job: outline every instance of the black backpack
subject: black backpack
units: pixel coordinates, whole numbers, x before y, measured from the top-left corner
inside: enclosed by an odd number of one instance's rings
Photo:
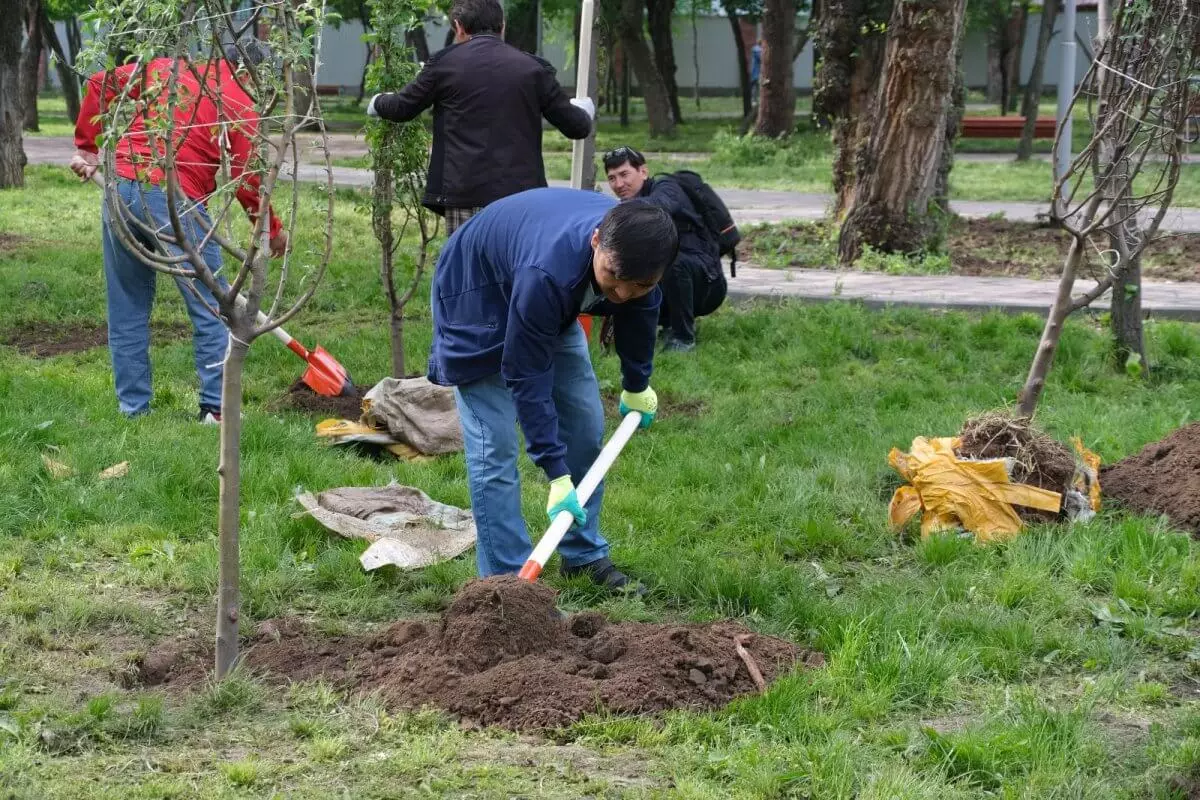
[[[730,269],[731,277],[736,277],[736,246],[741,242],[741,235],[728,209],[717,193],[703,179],[698,173],[688,170],[679,170],[667,176],[679,183],[701,216],[706,226],[718,243],[720,254],[730,256]]]

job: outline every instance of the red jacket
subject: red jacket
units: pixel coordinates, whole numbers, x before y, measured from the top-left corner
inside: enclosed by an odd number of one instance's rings
[[[253,152],[253,140],[259,120],[252,102],[225,61],[192,65],[209,87],[202,97],[198,80],[186,63],[181,66],[176,85],[180,97],[195,96],[198,101],[178,103],[175,112],[175,157],[178,185],[189,198],[202,203],[214,192],[223,150],[228,153],[231,179],[239,181],[236,197],[253,222],[260,209],[259,174],[245,171]],[[162,169],[153,165],[149,170],[151,152],[144,117],[148,109],[152,118],[167,108],[167,91],[175,59],[159,58],[148,63],[139,83],[129,91],[126,102],[136,102],[141,106],[114,149],[118,176],[132,180],[147,180],[156,185],[162,182]],[[88,79],[75,132],[75,146],[80,150],[97,153],[102,111],[119,96],[135,72],[135,65],[129,64],[108,72],[97,72]],[[269,237],[277,236],[282,225],[270,208]],[[160,138],[156,164],[166,151]],[[220,95],[220,110],[210,95]]]

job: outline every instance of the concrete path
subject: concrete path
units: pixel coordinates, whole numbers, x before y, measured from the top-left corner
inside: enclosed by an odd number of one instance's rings
[[[811,301],[856,300],[877,308],[896,305],[955,310],[997,310],[1009,313],[1030,312],[1045,315],[1052,303],[1057,290],[1057,281],[1002,277],[929,276],[898,276],[873,273],[802,269],[772,270],[738,266],[738,277],[729,279],[729,298],[742,302],[757,300],[802,300]],[[1152,317],[1200,321],[1200,283],[1160,283],[1144,282],[1143,287],[1143,309]],[[1082,280],[1076,284],[1075,294],[1080,295],[1094,287],[1095,282]],[[1095,303],[1095,307],[1107,309],[1109,301],[1108,293]]]
[[[897,276],[875,273],[801,269],[772,270],[740,266],[737,277],[729,282],[731,299],[742,301],[755,299],[858,300],[870,306],[909,305],[927,308],[1045,313],[1052,302],[1057,286],[1056,281],[1001,277],[929,276]],[[830,199],[828,195],[721,188],[721,194],[739,224],[788,220],[810,220],[823,218]],[[1144,284],[1143,307],[1153,316],[1200,321],[1200,283],[1148,283]],[[1048,210],[1044,204],[1001,202],[959,201],[951,204],[956,212],[969,218],[1003,214],[1010,220],[1034,221]],[[74,148],[70,138],[31,137],[24,140],[30,163],[67,163]],[[1200,232],[1200,209],[1180,209],[1170,211],[1162,228],[1182,232]],[[337,186],[365,187],[371,184],[371,173],[363,169],[335,167],[332,175]],[[322,167],[306,164],[298,168],[302,181],[322,181],[326,178]],[[1085,292],[1095,284],[1080,280],[1075,292]]]

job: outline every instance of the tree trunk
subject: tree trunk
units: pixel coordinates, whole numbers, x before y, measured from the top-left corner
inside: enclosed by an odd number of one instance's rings
[[[631,92],[631,74],[629,60],[622,47],[621,64],[621,88],[620,111],[620,126],[623,128],[628,128],[630,124],[629,104]]]
[[[693,91],[695,106],[697,111],[701,109],[700,88],[701,84],[698,33],[697,4],[692,1],[691,10],[692,51],[694,74],[694,84]]]
[[[589,89],[589,96],[595,108],[599,109],[599,55],[601,34],[599,20],[593,17],[592,42],[588,67],[589,75],[588,83]],[[596,126],[593,124],[591,131],[584,141],[582,148],[582,179],[581,188],[590,192],[596,186]],[[582,14],[576,16],[576,28],[582,28]],[[577,55],[581,48],[577,45],[576,51]],[[580,31],[576,38],[579,39]]]
[[[72,70],[73,62],[64,51],[52,21],[48,17],[43,6],[40,20],[43,38],[49,45],[55,55],[56,63],[56,68],[63,91],[69,120],[74,124],[78,118],[80,107],[80,88],[77,74]]]
[[[644,6],[642,0],[621,0],[620,16],[617,21],[617,33],[638,80],[644,100],[648,119],[650,136],[654,138],[668,138],[674,135],[675,121],[667,91],[652,54],[643,34]]]
[[[417,61],[421,63],[427,62],[431,56],[424,24],[418,21],[418,25],[406,33],[406,40],[408,44],[414,51]]]
[[[537,0],[517,0],[507,6],[505,14],[505,29],[504,38],[506,42],[516,48],[528,53],[536,54],[538,43],[538,7]]]
[[[1139,367],[1137,374],[1142,377],[1148,376],[1149,370],[1144,337],[1141,293],[1141,249],[1134,251],[1114,283],[1111,302],[1111,328],[1117,369],[1124,369],[1132,362],[1136,362]],[[1128,198],[1122,205],[1124,211],[1129,212]],[[1129,244],[1127,239],[1123,251],[1128,252]],[[1118,236],[1127,234],[1124,230]],[[1135,220],[1128,223],[1136,225]]]
[[[1010,26],[1010,47],[1007,67],[1006,98],[1004,114],[1014,114],[1016,110],[1016,103],[1020,88],[1021,67],[1024,49],[1029,7],[1028,2],[1023,2],[1015,9]]]
[[[1048,316],[1039,345],[1025,383],[1019,394],[1015,416],[1031,417],[1036,409],[1057,349],[1066,319],[1073,311],[1072,289],[1082,256],[1082,248],[1078,239],[1073,239],[1062,271],[1056,297]]]
[[[240,445],[243,372],[249,346],[249,331],[239,331],[239,335],[230,337],[230,345],[224,367],[221,406],[219,480],[219,566],[217,607],[215,671],[217,680],[226,677],[237,663],[239,652],[240,591],[239,564],[240,506]]]
[[[753,99],[751,95],[751,86],[747,53],[741,31],[741,22],[737,10],[726,4],[725,9],[732,28],[739,68],[739,80],[743,104],[743,117],[749,118],[753,110]]]
[[[932,220],[927,212],[934,201],[955,80],[958,48],[962,33],[966,0],[928,0],[896,3],[888,27],[883,75],[871,114],[870,136],[855,158],[856,190],[840,234],[839,257],[843,264],[853,264],[866,244],[886,252],[915,252],[925,249],[941,228],[940,220]]]
[[[987,102],[996,104],[1000,106],[1000,113],[1003,114],[1003,107],[1000,103],[1002,99],[1002,89],[1004,82],[1002,73],[1004,57],[996,31],[989,32],[986,53],[986,61],[987,69],[986,73],[985,94]]]
[[[832,183],[835,195],[834,218],[840,220],[852,201],[855,182],[854,158],[869,131],[871,119],[869,113],[881,71],[884,39],[876,20],[872,18],[872,8],[866,0],[846,0],[825,4],[816,32],[815,44],[821,55],[814,78],[813,95],[813,121],[819,127],[832,127],[835,146]]]
[[[757,135],[775,138],[789,135],[794,130],[795,98],[793,87],[793,73],[794,61],[792,49],[795,32],[796,0],[765,0],[762,24],[763,30],[763,48],[761,68],[759,112],[755,131]]]
[[[1036,121],[1043,85],[1045,66],[1053,29],[1058,2],[1048,2],[1043,4],[1042,17],[1040,21],[1036,53],[1029,80],[1027,84],[1021,113],[1025,118],[1022,134],[1017,150],[1017,161],[1027,161],[1032,155]]]
[[[81,34],[77,17],[70,17],[65,23],[67,39],[67,48],[70,65],[74,66],[79,52],[82,46],[81,39]]]
[[[955,145],[960,132],[961,122],[965,112],[966,98],[966,88],[962,65],[964,46],[960,37],[955,56],[955,76],[950,109],[946,116],[944,131],[945,141],[943,145],[934,195],[934,202],[943,218],[948,219],[952,214],[949,202],[950,189],[949,178],[955,161]]]
[[[22,141],[22,125],[24,117],[21,101],[21,86],[20,71],[23,31],[22,22],[25,3],[21,0],[0,0],[0,189],[24,187],[23,171],[26,161]]]
[[[23,22],[26,38],[22,52],[20,65],[21,81],[20,97],[23,116],[22,128],[26,131],[35,132],[39,130],[38,98],[39,86],[39,74],[42,52],[42,42],[40,21],[41,11],[41,0],[27,0]]]
[[[649,33],[653,48],[656,65],[662,78],[676,124],[683,124],[679,98],[679,91],[676,79],[677,67],[674,54],[672,23],[675,7],[675,0],[646,0]]]

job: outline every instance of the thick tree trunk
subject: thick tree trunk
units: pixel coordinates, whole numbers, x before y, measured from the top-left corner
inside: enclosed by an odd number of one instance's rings
[[[219,474],[219,526],[218,530],[219,562],[217,608],[215,674],[218,680],[226,677],[237,663],[239,652],[240,588],[239,562],[240,514],[240,446],[243,371],[248,351],[249,332],[241,331],[242,335],[230,337],[230,346],[225,363],[222,388]]]
[[[1135,360],[1139,366],[1138,374],[1143,377],[1149,375],[1149,363],[1146,356],[1141,295],[1142,282],[1141,273],[1141,252],[1138,248],[1132,254],[1113,285],[1111,304],[1111,327],[1116,364],[1119,369],[1125,369],[1127,364]],[[1129,252],[1130,242],[1126,239],[1123,250]],[[1122,210],[1128,212],[1128,201],[1122,203]],[[1127,235],[1123,232],[1115,235]]]
[[[856,190],[840,234],[839,257],[843,264],[854,263],[865,244],[886,252],[914,252],[925,249],[940,228],[940,221],[932,220],[927,212],[934,201],[955,80],[958,48],[963,28],[965,0],[928,0],[896,3],[888,27],[882,81],[872,110],[870,135],[855,160]]]
[[[41,12],[41,0],[28,0],[25,9],[23,23],[26,37],[20,61],[21,85],[20,93],[23,116],[22,128],[26,131],[35,132],[39,130],[38,97],[39,87],[39,77],[42,53],[42,41],[40,20]]]
[[[683,123],[679,99],[679,91],[676,79],[677,66],[674,54],[672,23],[675,7],[675,0],[646,0],[649,34],[653,46],[655,61],[663,81],[669,100],[671,109],[677,124]]]
[[[73,61],[64,50],[55,30],[54,24],[48,17],[43,6],[40,20],[43,38],[49,45],[55,55],[56,63],[56,68],[63,91],[69,119],[73,125],[77,120],[80,108],[80,87],[77,74],[73,71]]]
[[[537,53],[538,39],[538,5],[537,0],[519,0],[507,5],[505,16],[505,29],[504,38],[507,43],[527,53]]]
[[[749,118],[753,110],[753,99],[751,95],[751,86],[747,53],[741,30],[741,21],[736,9],[727,4],[725,10],[732,29],[739,68],[739,82],[743,104],[743,118]]]
[[[643,34],[644,6],[642,0],[621,0],[620,15],[617,22],[617,32],[639,84],[645,102],[650,136],[658,138],[669,138],[675,134],[675,121],[667,91],[652,54]]]
[[[1004,55],[997,35],[993,30],[988,37],[986,53],[986,63],[987,67],[985,89],[985,96],[988,103],[1001,104],[1003,88],[1003,67]],[[1000,106],[1000,113],[1003,114],[1003,106]]]
[[[755,133],[762,136],[779,137],[788,135],[794,130],[795,98],[793,87],[793,48],[795,31],[796,0],[765,0],[763,21],[763,46],[759,111]]]
[[[22,141],[22,126],[24,115],[21,100],[21,86],[20,71],[23,34],[22,22],[25,6],[24,0],[0,0],[0,189],[24,186],[23,170],[26,162]]]
[[[1022,134],[1017,150],[1017,161],[1027,161],[1032,155],[1036,121],[1043,85],[1046,61],[1053,30],[1058,2],[1048,2],[1043,4],[1042,17],[1040,21],[1035,56],[1029,80],[1027,84],[1021,113],[1025,118]]]
[[[67,39],[67,48],[69,60],[72,66],[76,63],[77,56],[82,46],[81,39],[81,33],[77,17],[71,17],[65,23]]]
[[[842,116],[837,119],[834,128],[835,155],[832,180],[835,198],[833,211],[835,219],[842,219],[853,202],[856,188],[856,161],[861,148],[865,147],[871,128],[870,110],[873,106],[881,72],[885,42],[883,37],[875,35],[861,41],[853,62],[850,78],[848,103]]]
[[[960,132],[961,122],[965,112],[966,98],[966,88],[962,66],[964,46],[960,38],[955,57],[955,75],[950,108],[946,116],[944,128],[945,141],[943,145],[934,195],[934,201],[943,218],[948,219],[952,214],[949,202],[950,187],[949,180],[954,163],[956,142]]]

